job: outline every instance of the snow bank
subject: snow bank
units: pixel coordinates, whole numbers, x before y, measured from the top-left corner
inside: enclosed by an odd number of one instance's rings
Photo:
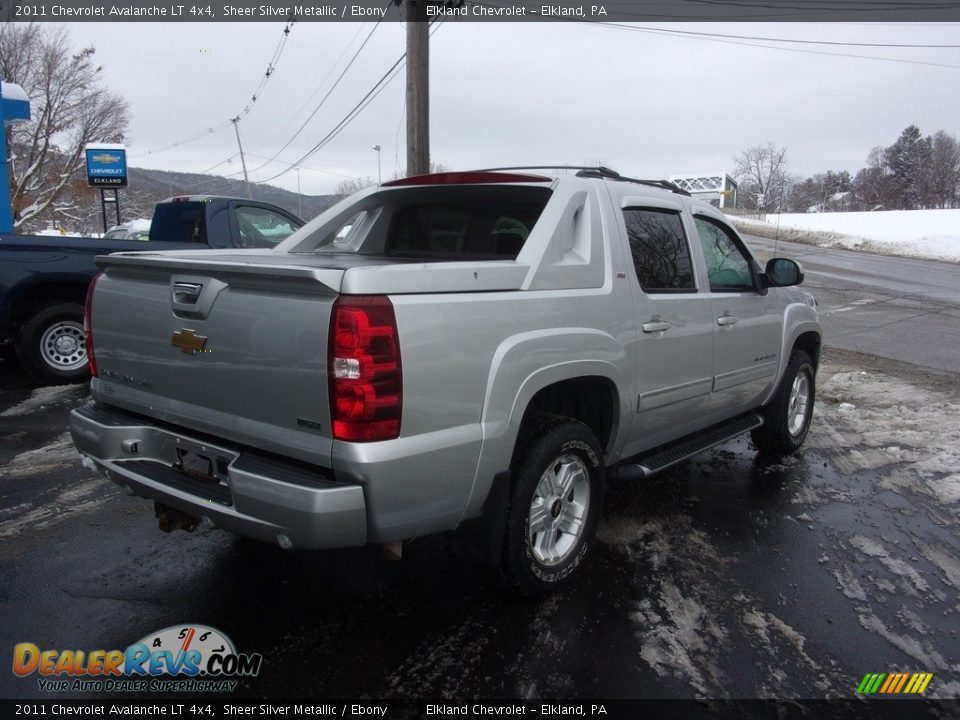
[[[767,215],[765,222],[734,217],[732,219],[747,226],[759,224],[771,229],[778,227],[820,233],[829,233],[843,237],[818,244],[882,253],[960,262],[960,209],[943,210],[890,211]]]

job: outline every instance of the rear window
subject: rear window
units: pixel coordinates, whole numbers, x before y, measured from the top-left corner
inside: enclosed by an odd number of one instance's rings
[[[205,208],[203,202],[183,202],[161,203],[156,206],[150,230],[150,242],[207,243],[207,236],[205,224]]]
[[[429,205],[405,208],[399,212],[388,253],[393,256],[414,257],[438,256],[443,257],[515,259],[543,210],[543,205],[528,203],[472,203],[452,205]]]
[[[417,262],[449,262],[479,260],[513,260],[519,254],[538,221],[552,194],[551,188],[501,184],[474,185],[402,186],[375,193],[345,207],[342,215],[296,236],[296,244],[285,244],[280,248],[287,252],[352,253]]]

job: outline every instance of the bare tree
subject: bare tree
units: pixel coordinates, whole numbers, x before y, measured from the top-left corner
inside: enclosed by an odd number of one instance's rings
[[[757,145],[743,151],[735,159],[735,173],[740,183],[741,196],[746,195],[756,206],[776,211],[780,210],[784,202],[789,183],[787,171],[786,149],[770,142],[764,145]]]
[[[361,177],[341,180],[338,184],[335,193],[336,195],[347,196],[373,185],[377,184],[376,180],[370,177],[361,178]]]
[[[101,67],[95,64],[93,46],[75,52],[70,46],[68,33],[62,27],[15,23],[0,24],[0,74],[7,80],[21,85],[31,101],[32,121],[7,128],[8,147],[10,151],[10,181],[15,229],[22,229],[53,213],[70,213],[76,209],[74,201],[66,197],[84,166],[84,145],[98,142],[122,142],[129,122],[129,107],[123,99],[101,87]]]

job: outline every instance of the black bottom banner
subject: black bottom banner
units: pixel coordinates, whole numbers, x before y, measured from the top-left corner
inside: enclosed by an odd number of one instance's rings
[[[811,700],[603,700],[408,700],[333,699],[317,700],[226,700],[200,696],[170,700],[0,700],[0,717],[96,717],[143,716],[187,718],[257,717],[307,717],[346,718],[350,720],[415,719],[430,720],[506,718],[592,718],[596,720],[678,719],[689,720],[728,718],[768,720],[832,719],[909,720],[920,718],[943,720],[960,717],[960,700],[891,699]]]

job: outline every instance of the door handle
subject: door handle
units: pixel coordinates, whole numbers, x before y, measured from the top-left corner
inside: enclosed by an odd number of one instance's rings
[[[650,321],[642,324],[642,329],[644,333],[654,333],[669,330],[672,326],[670,322],[664,321]]]
[[[717,324],[721,326],[731,326],[737,323],[739,319],[738,317],[730,314],[725,314],[717,319]]]
[[[203,289],[203,285],[199,283],[194,283],[178,281],[173,283],[173,298],[175,302],[182,304],[195,304],[197,301]]]

